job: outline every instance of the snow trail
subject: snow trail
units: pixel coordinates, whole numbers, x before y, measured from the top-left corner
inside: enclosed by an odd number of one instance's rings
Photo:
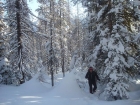
[[[65,77],[63,79],[60,84],[51,91],[50,92],[49,97],[54,97],[59,96],[63,98],[85,98],[86,94],[81,90],[76,81],[74,74],[74,70],[72,71]]]
[[[36,79],[36,77],[32,79],[24,84],[18,87],[2,85],[0,85],[0,105],[98,105],[96,104],[103,105],[140,105],[140,100],[138,93],[134,93],[133,97],[135,95],[137,95],[138,97],[136,98],[127,100],[123,100],[113,101],[111,102],[99,100],[93,93],[93,95],[86,92],[81,89],[80,88],[77,83],[74,74],[75,70],[73,70],[62,79],[59,84],[53,87],[49,88],[42,86]]]

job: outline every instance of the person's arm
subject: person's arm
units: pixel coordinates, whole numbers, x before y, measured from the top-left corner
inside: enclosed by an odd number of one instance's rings
[[[85,78],[88,79],[88,73],[87,71]]]
[[[100,82],[99,75],[98,77],[97,72],[95,72],[96,79],[97,78]]]

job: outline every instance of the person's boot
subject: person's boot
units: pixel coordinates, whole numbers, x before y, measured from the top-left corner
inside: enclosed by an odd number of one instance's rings
[[[97,92],[95,91],[97,90],[93,90],[93,93]]]
[[[90,90],[90,93],[93,94],[92,90]]]

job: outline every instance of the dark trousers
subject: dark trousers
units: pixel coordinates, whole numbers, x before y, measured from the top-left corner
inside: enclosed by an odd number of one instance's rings
[[[90,93],[96,92],[95,91],[97,88],[96,82],[88,81],[89,85],[89,89]],[[92,84],[94,87],[92,91]]]

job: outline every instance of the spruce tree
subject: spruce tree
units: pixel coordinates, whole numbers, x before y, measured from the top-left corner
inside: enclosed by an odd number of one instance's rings
[[[4,36],[4,33],[5,25],[3,21],[3,16],[4,10],[1,0],[0,2],[0,17],[1,15],[0,24],[0,83],[4,83],[4,82],[6,78],[3,77],[5,77],[5,73],[7,70],[7,66],[9,66],[5,63],[7,63],[7,59],[4,57],[6,57],[5,53],[6,51],[5,44],[6,40]]]
[[[88,8],[89,13],[88,17],[90,24],[88,24],[89,35],[88,35],[87,39],[91,40],[89,45],[86,47],[91,51],[87,55],[87,61],[90,66],[92,66],[97,69],[98,74],[99,73],[103,83],[107,86],[106,87],[104,91],[107,100],[118,99],[128,98],[129,83],[132,77],[137,74],[137,69],[134,69],[135,64],[138,62],[135,58],[136,51],[137,47],[136,43],[134,43],[134,38],[132,37],[136,34],[132,31],[131,27],[131,23],[135,21],[136,21],[137,17],[138,17],[135,13],[133,6],[129,0],[120,0],[122,1],[114,0],[109,0],[95,1],[87,0],[82,3]],[[133,54],[130,52],[133,51]],[[134,62],[135,63],[130,63],[130,62]]]
[[[35,62],[35,55],[33,55],[33,48],[31,44],[31,39],[32,39],[35,32],[33,28],[33,24],[30,19],[30,14],[29,16],[30,11],[28,7],[27,2],[26,0],[5,0],[5,10],[7,13],[5,17],[6,17],[6,22],[8,27],[7,30],[8,34],[7,34],[9,38],[9,59],[11,67],[12,68],[10,68],[15,75],[14,76],[13,84],[17,84],[18,85],[22,83],[31,78],[31,70]]]

